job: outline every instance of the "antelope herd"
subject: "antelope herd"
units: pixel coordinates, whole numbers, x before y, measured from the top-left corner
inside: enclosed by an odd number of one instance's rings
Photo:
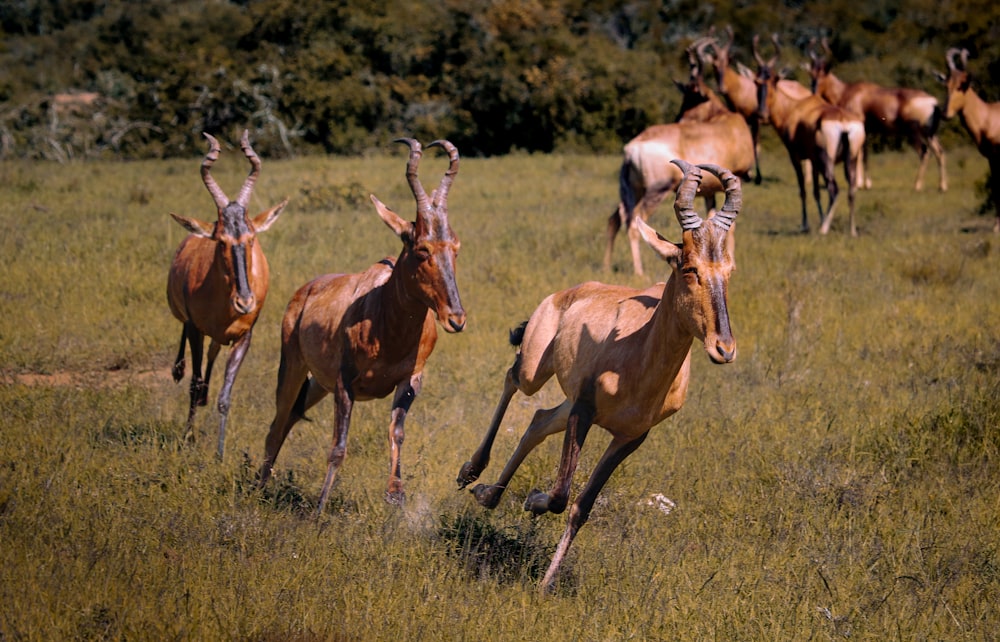
[[[998,213],[993,232],[1000,232],[1000,103],[986,103],[973,88],[966,49],[948,48],[945,107],[928,93],[913,89],[889,89],[867,82],[848,83],[833,75],[828,41],[811,42],[808,51],[812,89],[786,77],[779,68],[780,42],[773,35],[774,55],[765,61],[756,35],[751,39],[756,72],[734,71],[730,57],[735,34],[728,28],[726,41],[718,42],[713,32],[688,46],[689,79],[679,83],[683,108],[674,123],[651,126],[626,144],[619,174],[619,204],[608,220],[604,267],[610,269],[614,237],[626,227],[635,274],[643,274],[640,239],[670,266],[667,281],[642,289],[590,281],[550,294],[510,336],[516,355],[505,376],[500,399],[480,445],[457,474],[459,489],[475,482],[487,467],[497,434],[515,393],[532,396],[555,376],[565,400],[536,412],[495,483],[475,485],[471,494],[483,508],[495,508],[524,458],[548,436],[564,431],[561,459],[550,491],[531,490],[523,507],[535,515],[570,511],[566,527],[540,587],[550,591],[572,543],[613,471],[644,442],[649,430],[683,407],[690,379],[691,349],[696,338],[714,364],[732,363],[737,353],[728,310],[729,279],[734,267],[735,223],[743,202],[743,179],[760,183],[759,138],[761,125],[771,124],[787,151],[798,181],[802,231],[808,231],[806,187],[810,178],[820,217],[820,234],[828,233],[840,195],[834,171],[837,162],[844,164],[849,212],[847,231],[856,237],[855,190],[871,185],[866,163],[868,136],[876,132],[907,135],[921,158],[914,189],[922,189],[929,150],[939,160],[939,190],[947,190],[945,155],[936,135],[941,121],[957,115],[990,166],[989,202]],[[428,144],[446,151],[449,165],[437,187],[428,194],[417,174],[425,148],[413,138],[399,139],[409,150],[405,176],[416,205],[415,221],[404,219],[372,194],[375,212],[403,243],[398,256],[380,259],[363,272],[317,276],[296,291],[283,314],[273,420],[267,433],[256,484],[264,489],[288,433],[324,396],[334,394],[333,442],[315,512],[322,514],[346,451],[354,402],[392,396],[388,429],[389,469],[385,498],[391,505],[404,503],[401,455],[406,417],[421,389],[424,370],[437,341],[438,325],[447,333],[461,333],[467,320],[457,284],[456,263],[460,242],[449,221],[448,195],[459,168],[459,150],[445,139]],[[230,200],[211,175],[222,145],[206,132],[209,149],[201,164],[201,177],[218,210],[215,224],[170,213],[190,233],[179,245],[169,270],[166,295],[171,312],[183,325],[179,350],[171,371],[175,383],[184,377],[186,345],[193,361],[185,433],[193,438],[196,407],[206,405],[213,365],[223,345],[231,346],[219,397],[218,459],[222,459],[234,380],[244,359],[268,291],[269,266],[256,236],[271,227],[287,206],[287,199],[250,219],[247,211],[262,165],[245,132],[239,145],[251,168],[235,200]],[[571,484],[588,431],[595,423],[611,434],[611,442],[571,504]],[[681,240],[672,244],[645,222],[671,191]],[[717,94],[704,78],[707,65],[713,65]],[[704,218],[693,209],[698,194],[707,202]],[[724,205],[716,211],[716,193],[724,192]],[[211,339],[203,372],[204,337]],[[829,193],[825,212],[820,196],[822,186]]]

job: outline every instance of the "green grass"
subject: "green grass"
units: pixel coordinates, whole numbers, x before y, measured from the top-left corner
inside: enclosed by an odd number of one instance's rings
[[[842,209],[830,236],[799,235],[796,188],[783,151],[765,148],[765,184],[746,186],[729,297],[740,357],[731,366],[713,366],[696,345],[688,402],[615,472],[569,555],[556,594],[542,599],[536,586],[565,524],[565,516],[530,517],[520,506],[529,489],[552,483],[561,439],[550,440],[525,462],[496,511],[484,511],[452,481],[484,432],[513,353],[506,336],[548,292],[593,278],[642,286],[666,272],[646,250],[647,279],[632,277],[626,243],[618,239],[613,273],[601,273],[605,221],[616,201],[617,157],[529,156],[464,160],[450,197],[451,223],[463,242],[458,277],[470,323],[463,334],[441,336],[409,419],[404,453],[405,508],[386,506],[388,399],[355,407],[347,458],[324,515],[313,519],[332,431],[332,402],[324,401],[288,438],[266,491],[252,489],[273,407],[281,312],[296,287],[323,272],[359,270],[400,248],[366,199],[370,191],[401,213],[412,214],[402,149],[365,159],[314,158],[265,163],[251,207],[259,211],[290,195],[289,209],[261,239],[272,267],[272,287],[234,390],[224,462],[214,461],[216,413],[199,410],[197,444],[183,441],[188,385],[172,383],[168,370],[181,334],[164,295],[167,266],[183,232],[167,212],[210,218],[214,210],[198,176],[198,160],[84,165],[0,163],[0,365],[0,640],[237,639],[241,640],[786,639],[991,639],[1000,628],[1000,428],[1000,346],[996,299],[1000,286],[1000,240],[990,233],[993,219],[978,215],[985,161],[971,148],[949,149],[950,192],[911,192],[917,162],[911,151],[873,158],[875,188],[858,194],[860,239],[848,238]],[[559,398],[548,388],[532,399],[516,396],[483,479],[495,478],[535,409]],[[235,191],[247,169],[229,150],[213,170],[224,190]],[[591,433],[574,486],[578,491],[608,439],[600,430]],[[446,166],[436,152],[425,157],[420,174],[430,188]],[[677,237],[669,202],[650,221],[669,238]],[[658,492],[676,503],[669,515],[646,503]]]

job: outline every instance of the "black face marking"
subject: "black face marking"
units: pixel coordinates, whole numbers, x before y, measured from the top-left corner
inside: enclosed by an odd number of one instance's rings
[[[243,244],[234,244],[231,249],[231,253],[234,273],[234,277],[236,282],[236,290],[239,297],[246,299],[251,296],[251,292],[248,279],[247,252],[247,246]]]
[[[220,213],[219,218],[223,225],[224,232],[229,236],[238,239],[252,232],[249,222],[246,215],[246,210],[236,202],[230,202]]]

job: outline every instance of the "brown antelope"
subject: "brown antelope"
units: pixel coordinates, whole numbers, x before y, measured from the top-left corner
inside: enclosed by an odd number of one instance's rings
[[[381,220],[402,240],[403,248],[397,259],[385,258],[361,273],[322,275],[300,288],[289,302],[282,324],[282,346],[276,393],[276,413],[265,442],[265,458],[259,473],[259,486],[266,484],[282,444],[295,423],[304,418],[305,412],[328,394],[334,393],[335,413],[333,443],[316,514],[322,512],[339,467],[345,459],[348,431],[354,402],[393,396],[389,429],[390,462],[386,501],[399,505],[404,499],[400,458],[406,414],[421,388],[424,367],[437,341],[436,321],[449,333],[461,332],[467,320],[457,289],[455,263],[460,244],[448,221],[447,195],[458,170],[459,151],[448,141],[438,140],[427,146],[441,146],[449,153],[450,165],[437,189],[428,197],[416,173],[423,149],[415,139],[399,139],[410,147],[406,176],[417,205],[416,222],[407,222],[372,195],[371,199]]]
[[[185,340],[190,346],[192,365],[187,433],[194,438],[193,424],[196,406],[206,406],[210,378],[214,362],[222,345],[232,345],[227,361],[224,380],[218,399],[220,417],[217,457],[222,458],[233,383],[251,343],[252,330],[266,298],[269,282],[269,267],[256,234],[266,231],[278,218],[287,204],[287,199],[252,219],[247,216],[247,207],[260,171],[261,161],[250,145],[246,130],[241,141],[241,148],[252,167],[235,201],[230,201],[211,175],[210,170],[221,152],[218,140],[205,133],[211,147],[201,166],[202,179],[217,206],[217,222],[213,224],[171,213],[172,217],[191,233],[181,243],[173,259],[168,276],[167,292],[168,304],[174,316],[183,323],[180,347],[172,369],[173,380],[178,383],[183,377],[185,369]],[[204,378],[201,374],[204,336],[211,339]]]
[[[704,122],[733,113],[721,98],[705,83],[703,75],[703,58],[696,52],[711,41],[707,38],[703,38],[689,46],[686,51],[687,58],[689,65],[689,78],[687,82],[674,81],[682,96],[682,101],[679,113],[675,122]]]
[[[972,77],[967,69],[969,51],[965,49],[949,48],[946,53],[946,60],[949,72],[947,77],[940,76],[947,86],[945,117],[951,119],[957,114],[975,143],[980,153],[987,158],[990,169],[988,184],[989,201],[997,217],[992,231],[1000,234],[1000,103],[986,103],[971,86]]]
[[[732,111],[741,115],[746,121],[751,133],[754,147],[754,183],[761,184],[762,176],[759,165],[759,141],[760,127],[756,84],[751,72],[742,73],[731,67],[730,60],[730,51],[734,41],[734,33],[731,26],[727,26],[728,41],[721,45],[714,37],[714,28],[710,31],[710,35],[696,43],[695,52],[701,64],[712,63],[715,71],[717,85]],[[809,90],[799,83],[789,79],[779,79],[779,85],[785,93],[800,98],[810,94]]]
[[[821,222],[820,233],[825,234],[829,231],[840,192],[835,177],[835,164],[839,161],[844,163],[848,192],[850,235],[857,236],[855,217],[856,170],[865,138],[864,124],[861,116],[840,107],[828,103],[818,96],[810,94],[800,99],[792,98],[778,87],[778,75],[774,69],[778,54],[765,62],[757,50],[758,37],[753,38],[753,52],[758,64],[759,109],[762,123],[771,123],[787,149],[796,173],[800,197],[802,218],[801,231],[809,232],[803,161],[810,161],[813,191]],[[821,171],[829,196],[828,209],[824,217],[818,178]],[[774,39],[776,51],[781,51],[776,38]]]
[[[583,443],[593,423],[611,432],[612,440],[570,510],[568,524],[542,583],[543,591],[551,588],[574,537],[588,518],[595,499],[616,467],[642,444],[650,429],[682,408],[690,378],[691,346],[695,338],[702,342],[711,362],[728,364],[736,357],[736,343],[729,324],[728,293],[735,239],[731,229],[743,203],[740,180],[729,171],[713,165],[693,166],[680,159],[672,160],[684,176],[673,207],[682,231],[682,242],[676,245],[663,239],[639,217],[635,224],[644,241],[673,268],[669,279],[644,290],[590,282],[548,296],[523,325],[511,334],[511,344],[520,347],[504,380],[503,392],[482,443],[457,474],[460,489],[477,480],[488,464],[493,443],[509,403],[517,390],[531,397],[554,375],[567,399],[556,407],[537,411],[517,447],[494,485],[478,484],[472,491],[480,505],[494,509],[522,460],[548,436],[566,430],[557,479],[548,494],[533,489],[523,507],[535,514],[564,512],[569,500],[570,485]],[[703,177],[701,168],[712,174],[725,186],[726,199],[722,209],[704,221],[693,209],[694,198]]]
[[[730,111],[702,80],[699,63],[689,47],[691,76],[688,84],[676,83],[684,95],[684,104],[689,106],[676,123],[650,126],[624,146],[624,157],[619,176],[620,203],[608,220],[604,270],[610,270],[615,236],[624,225],[628,235],[635,274],[643,275],[639,229],[633,224],[636,219],[646,220],[668,193],[677,189],[681,182],[682,172],[671,161],[679,157],[690,162],[719,165],[745,179],[754,161],[753,140],[746,122],[741,116]],[[709,176],[700,190],[710,214],[715,208],[715,195],[724,188],[715,177]]]
[[[914,187],[917,192],[923,189],[929,149],[939,162],[939,191],[947,191],[945,154],[937,135],[942,115],[936,98],[921,90],[905,88],[887,88],[871,82],[846,83],[831,72],[831,53],[827,40],[822,38],[823,56],[816,52],[814,40],[810,45],[809,52],[810,61],[806,67],[812,79],[812,91],[831,103],[863,116],[867,134],[906,135],[918,154],[920,161]],[[868,166],[869,145],[865,144],[862,156],[862,166],[858,172],[859,187],[871,188],[871,181]]]
[[[477,484],[472,491],[479,505],[494,509],[523,459],[548,436],[566,431],[557,478],[548,494],[534,489],[528,496],[524,508],[536,515],[563,512],[568,504],[570,487],[583,443],[592,424],[605,428],[613,438],[571,509],[566,528],[541,585],[544,591],[553,586],[560,566],[578,530],[586,522],[596,498],[616,467],[642,444],[650,429],[683,407],[689,382],[692,343],[697,337],[713,363],[729,363],[737,356],[728,311],[728,282],[734,266],[734,234],[731,229],[742,205],[741,181],[729,171],[709,164],[695,167],[678,158],[672,161],[685,175],[673,207],[682,229],[682,244],[668,243],[639,217],[635,224],[643,238],[672,268],[669,279],[643,290],[591,282],[552,294],[543,301],[525,324],[511,334],[511,343],[519,347],[512,366],[507,371],[501,397],[481,445],[459,471],[457,482],[461,489],[474,482],[488,465],[494,440],[511,399],[518,390],[531,397],[554,375],[567,399],[556,407],[537,411],[495,484]],[[714,175],[726,188],[725,206],[705,221],[692,208],[702,177],[701,168]]]

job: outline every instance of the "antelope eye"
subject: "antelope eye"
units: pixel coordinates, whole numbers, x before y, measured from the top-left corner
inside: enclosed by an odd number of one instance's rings
[[[416,247],[415,246],[414,251],[417,258],[422,261],[429,259],[432,253],[430,247],[425,245],[420,245]]]

